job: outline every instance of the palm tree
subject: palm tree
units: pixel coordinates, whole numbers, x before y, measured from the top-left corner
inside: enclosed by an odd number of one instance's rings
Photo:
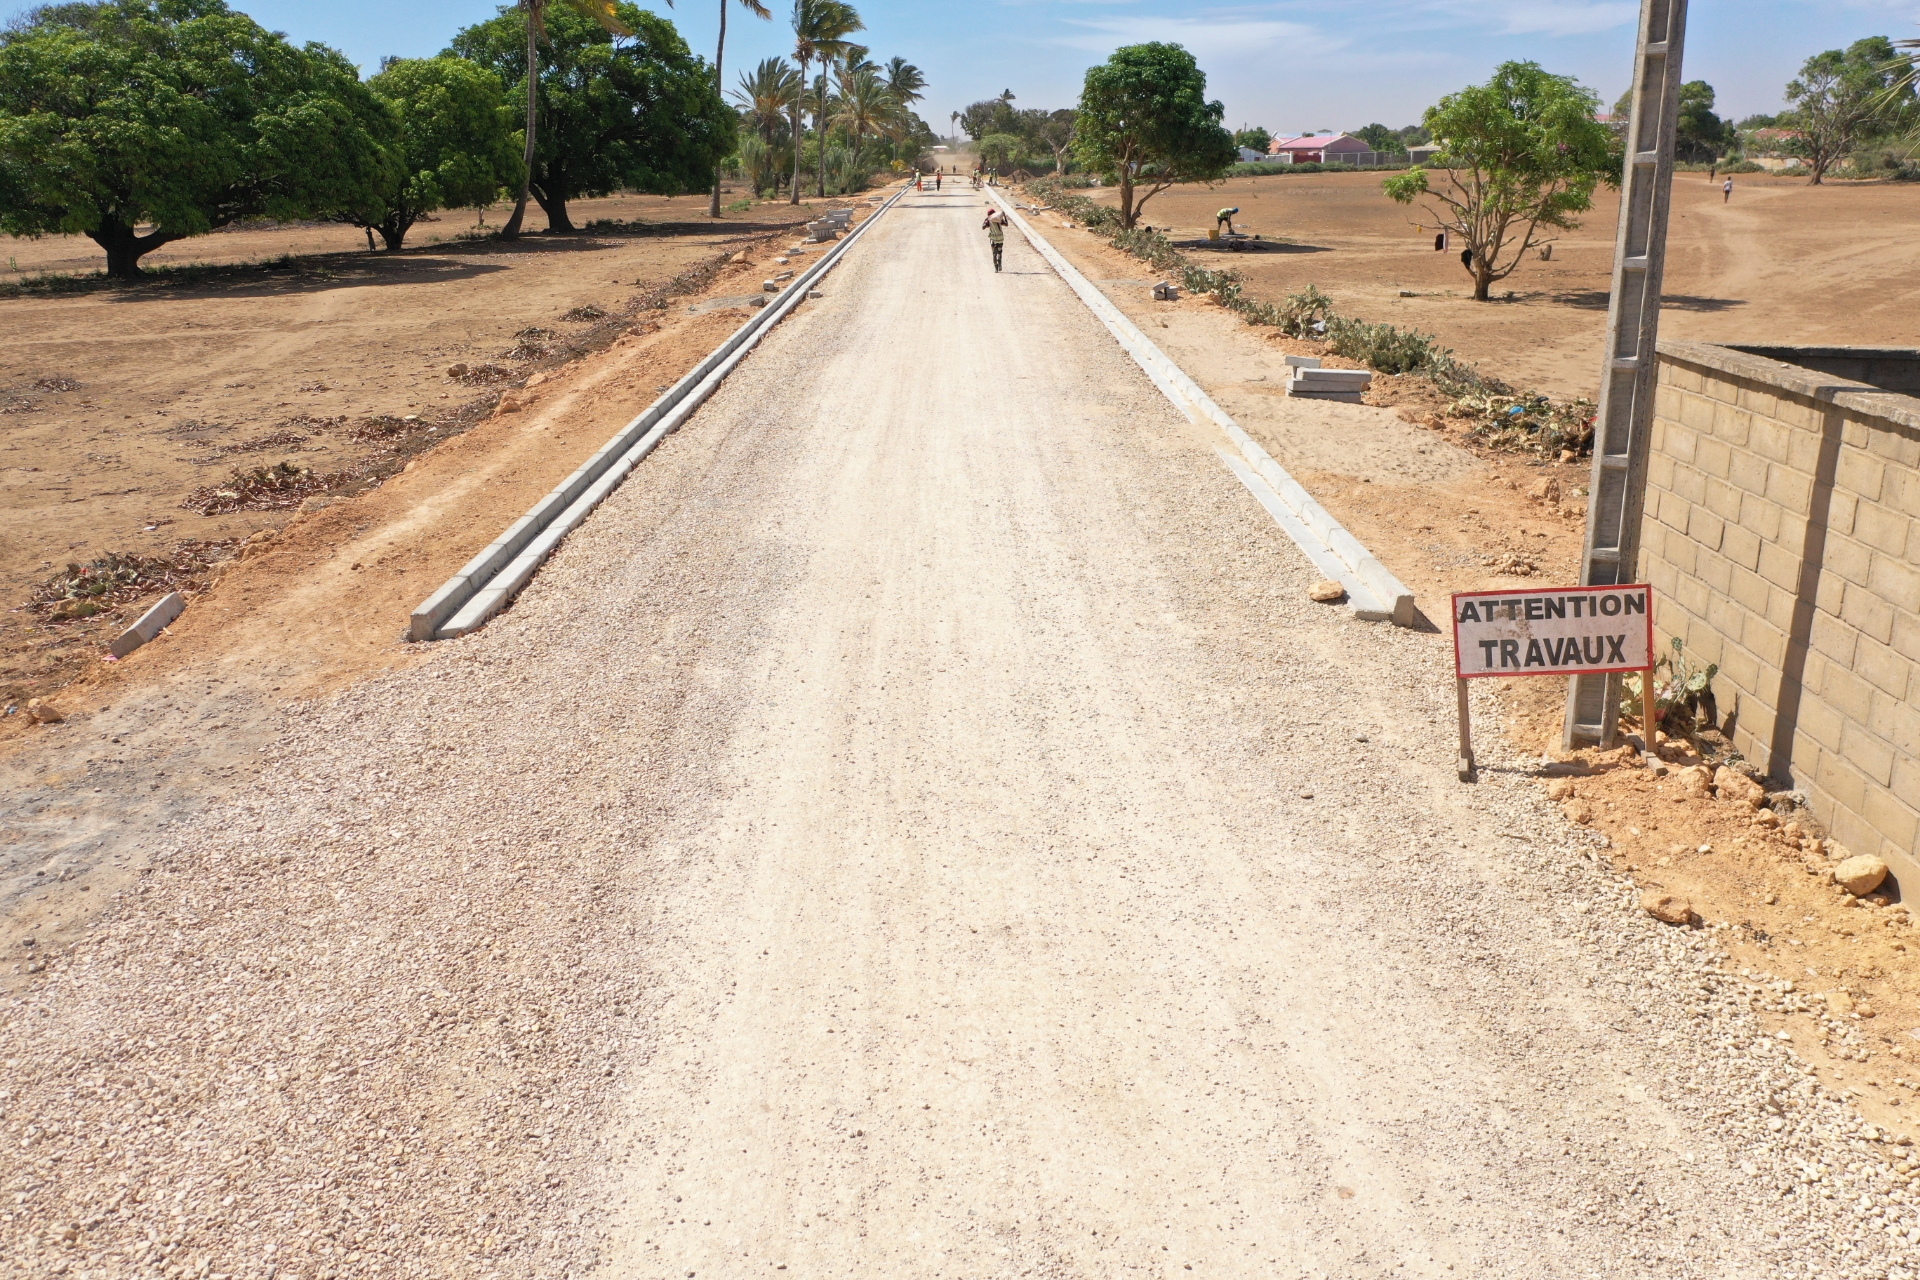
[[[512,215],[500,232],[500,239],[516,240],[521,227],[530,193],[530,185],[535,155],[538,87],[537,41],[545,32],[545,13],[550,0],[519,0],[519,5],[528,16],[527,35],[526,115],[523,182]],[[616,15],[615,0],[559,0],[570,8],[598,22],[604,29],[617,36],[633,34]]]
[[[715,86],[717,94],[725,92],[721,77],[727,26],[728,0],[719,0],[720,6],[719,41],[716,53],[715,70]],[[710,205],[709,216],[715,218],[720,217],[720,169],[716,162]],[[761,0],[737,0],[741,5],[754,15],[764,20],[771,20],[771,12]]]
[[[961,114],[958,110],[950,113],[950,122],[952,129],[951,137],[957,146],[958,124]]]
[[[763,59],[751,74],[743,73],[739,81],[740,88],[732,94],[733,98],[748,111],[752,128],[767,142],[774,142],[778,127],[784,123],[788,109],[802,93],[802,83],[799,73],[781,57]]]
[[[830,62],[838,58],[849,45],[846,37],[865,27],[856,10],[844,0],[794,0],[792,23],[796,40],[794,56],[804,86],[808,67],[815,61]],[[799,178],[803,139],[801,120],[801,95],[796,95],[792,109],[792,125],[794,149],[794,181],[791,198],[793,204],[799,204]],[[822,168],[821,192],[824,196],[824,167],[825,139],[821,137]],[[822,114],[816,111],[816,124]]]
[[[875,69],[863,68],[841,72],[839,78],[839,102],[833,123],[845,129],[853,138],[853,166],[857,172],[862,137],[876,136],[886,131],[899,110],[898,104]]]
[[[887,89],[901,105],[908,106],[921,100],[923,96],[921,92],[926,86],[924,75],[917,66],[908,62],[902,57],[897,56],[889,59],[885,69]]]

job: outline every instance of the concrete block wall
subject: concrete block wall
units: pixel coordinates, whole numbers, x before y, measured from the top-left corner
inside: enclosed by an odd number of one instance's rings
[[[1851,850],[1884,856],[1909,893],[1920,895],[1920,400],[1891,388],[1906,379],[1884,375],[1869,385],[1812,366],[1834,367],[1836,352],[1810,349],[1808,364],[1794,363],[1792,347],[1735,348],[1663,341],[1659,358],[1640,574],[1655,587],[1655,626],[1662,652],[1679,635],[1691,661],[1720,664],[1714,692],[1736,748],[1783,786],[1805,791],[1815,815]],[[1866,350],[1861,367],[1920,370],[1920,352]]]

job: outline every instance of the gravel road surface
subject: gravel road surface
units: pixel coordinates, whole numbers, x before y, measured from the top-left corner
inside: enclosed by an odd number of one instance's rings
[[[699,414],[578,532],[511,612],[419,667],[294,711],[257,785],[224,803],[68,954],[44,957],[0,1025],[0,1258],[21,1275],[323,1277],[1879,1276],[1903,1277],[1919,1235],[1897,1148],[1810,1080],[1750,1012],[1755,991],[1717,959],[1713,930],[1661,927],[1497,747],[1479,787],[1453,782],[1450,666],[1439,637],[1364,624],[1306,600],[1307,563],[1025,243],[1010,239],[1005,274],[991,272],[979,198],[965,189],[905,198]]]

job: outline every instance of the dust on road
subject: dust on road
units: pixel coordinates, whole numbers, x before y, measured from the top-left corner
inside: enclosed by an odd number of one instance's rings
[[[1307,563],[1028,246],[1010,237],[1006,274],[993,275],[973,192],[906,197],[701,412],[583,526],[510,614],[420,663],[294,713],[261,788],[224,806],[217,834],[185,842],[69,956],[56,957],[0,1024],[12,1158],[0,1248],[36,1273],[458,1276],[1765,1275],[1814,1262],[1828,1275],[1886,1275],[1911,1200],[1866,1158],[1868,1134],[1763,1036],[1705,936],[1659,927],[1507,759],[1473,792],[1451,783],[1450,673],[1440,641],[1309,604]]]

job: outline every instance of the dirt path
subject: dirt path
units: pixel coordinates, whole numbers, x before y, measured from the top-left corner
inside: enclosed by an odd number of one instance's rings
[[[1764,1036],[1705,934],[1657,926],[1507,759],[1473,792],[1451,782],[1450,682],[1439,642],[1306,603],[1307,564],[1032,251],[1012,242],[1005,275],[992,274],[972,192],[909,198],[571,541],[510,614],[414,665],[293,713],[260,792],[231,802],[3,1012],[9,1167],[0,1248],[36,1274],[316,1276],[1489,1276],[1898,1274],[1913,1203],[1879,1141]]]

